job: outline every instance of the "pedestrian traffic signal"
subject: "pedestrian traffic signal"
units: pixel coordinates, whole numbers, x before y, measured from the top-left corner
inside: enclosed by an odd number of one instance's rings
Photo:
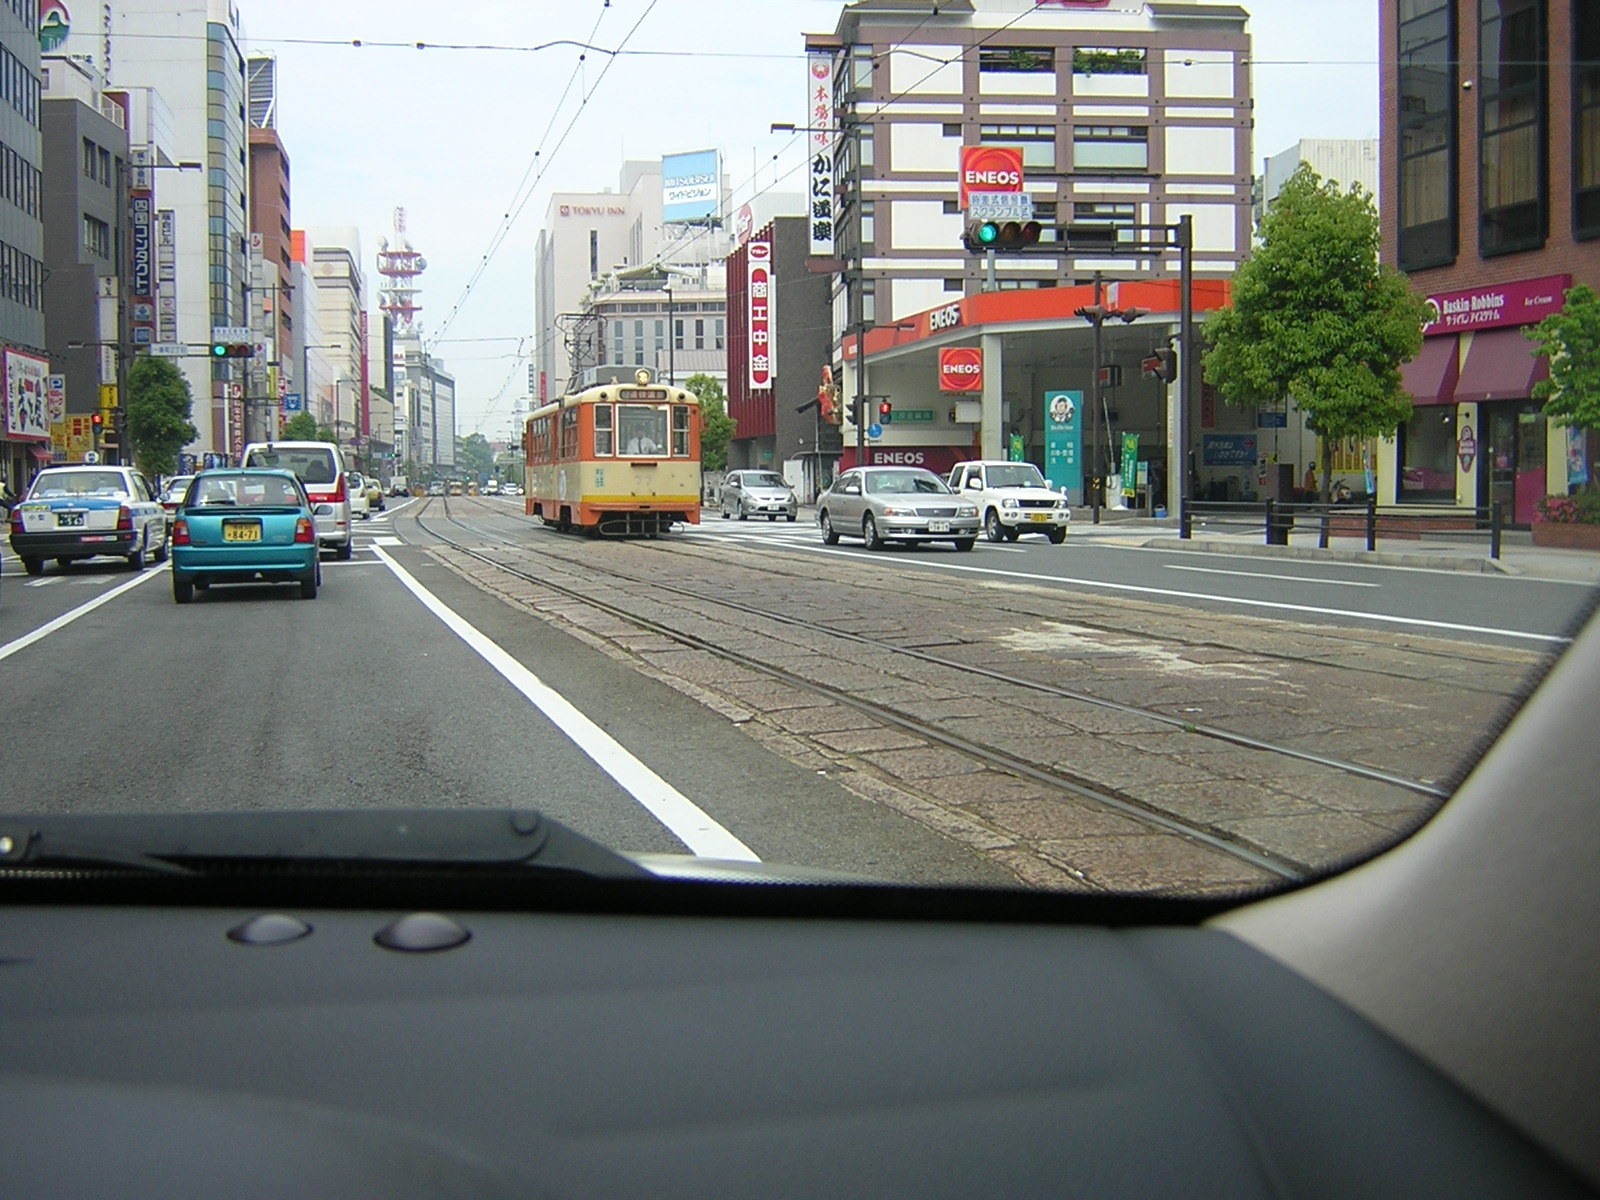
[[[234,358],[249,358],[254,356],[254,347],[252,343],[214,342],[210,344],[210,356],[215,359]]]
[[[992,250],[998,253],[1023,252],[1039,243],[1043,232],[1041,224],[1036,221],[1001,221],[985,220],[969,222],[964,233],[964,243],[970,252],[978,253]]]
[[[892,417],[892,403],[888,401],[880,401],[878,408],[878,412],[879,422],[883,424],[891,423]]]
[[[102,430],[104,423],[104,415],[100,412],[95,412],[91,414],[91,423],[93,430],[97,433]]]

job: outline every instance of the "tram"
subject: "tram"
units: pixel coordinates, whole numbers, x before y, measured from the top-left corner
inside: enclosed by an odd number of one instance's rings
[[[694,393],[652,382],[649,371],[640,369],[633,383],[602,383],[545,405],[530,413],[525,425],[526,483],[525,512],[558,529],[602,536],[657,536],[677,523],[700,524],[700,406]]]

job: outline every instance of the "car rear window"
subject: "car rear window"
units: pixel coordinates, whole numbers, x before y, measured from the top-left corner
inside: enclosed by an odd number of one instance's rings
[[[213,505],[244,507],[300,507],[303,503],[300,492],[293,480],[281,477],[240,474],[202,476],[192,487],[189,502],[190,507]]]
[[[56,498],[81,495],[113,495],[126,493],[126,482],[120,473],[108,471],[64,471],[42,473],[34,482],[29,494],[33,498]]]
[[[244,465],[248,467],[263,467],[290,470],[305,484],[332,484],[337,480],[338,468],[331,450],[323,447],[274,447],[270,449],[255,449],[250,452]]]

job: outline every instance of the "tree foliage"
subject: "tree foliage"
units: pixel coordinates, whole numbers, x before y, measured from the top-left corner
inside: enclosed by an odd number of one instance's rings
[[[460,470],[473,477],[488,477],[494,475],[494,455],[489,443],[482,433],[474,432],[457,441],[456,465]]]
[[[1566,291],[1564,307],[1524,332],[1536,345],[1533,353],[1549,359],[1550,377],[1533,386],[1533,397],[1544,402],[1544,414],[1562,424],[1589,430],[1600,429],[1600,297],[1589,285],[1579,284]]]
[[[318,428],[314,417],[309,412],[301,411],[292,416],[284,425],[282,435],[283,440],[300,441],[309,441],[318,440]]]
[[[684,382],[684,388],[694,394],[699,401],[702,419],[700,444],[702,468],[707,471],[716,472],[724,470],[727,463],[727,450],[736,428],[736,422],[726,413],[726,393],[719,381],[712,376],[698,372]]]
[[[198,438],[198,431],[191,421],[192,398],[187,378],[165,358],[138,357],[128,369],[126,406],[127,432],[135,465],[148,476],[173,474],[176,470],[178,452]]]
[[[1392,435],[1410,417],[1412,402],[1402,389],[1399,367],[1420,351],[1426,303],[1411,293],[1404,278],[1378,261],[1379,225],[1371,195],[1357,184],[1344,191],[1302,163],[1269,207],[1258,228],[1260,245],[1233,277],[1232,306],[1212,316],[1205,329],[1210,346],[1203,358],[1204,376],[1230,404],[1253,407],[1292,396],[1323,443],[1322,481],[1326,500],[1332,440]]]

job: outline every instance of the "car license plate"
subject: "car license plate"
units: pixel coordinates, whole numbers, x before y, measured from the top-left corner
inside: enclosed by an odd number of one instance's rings
[[[1031,513],[1028,518],[1033,522],[1048,522],[1050,518],[1049,514],[1045,513]]]
[[[949,521],[929,521],[929,533],[941,533],[950,531],[951,526]]]
[[[81,527],[85,525],[85,514],[81,512],[63,512],[57,514],[57,527]]]
[[[248,522],[225,522],[223,526],[223,542],[260,542],[262,538],[261,523],[256,521]]]

